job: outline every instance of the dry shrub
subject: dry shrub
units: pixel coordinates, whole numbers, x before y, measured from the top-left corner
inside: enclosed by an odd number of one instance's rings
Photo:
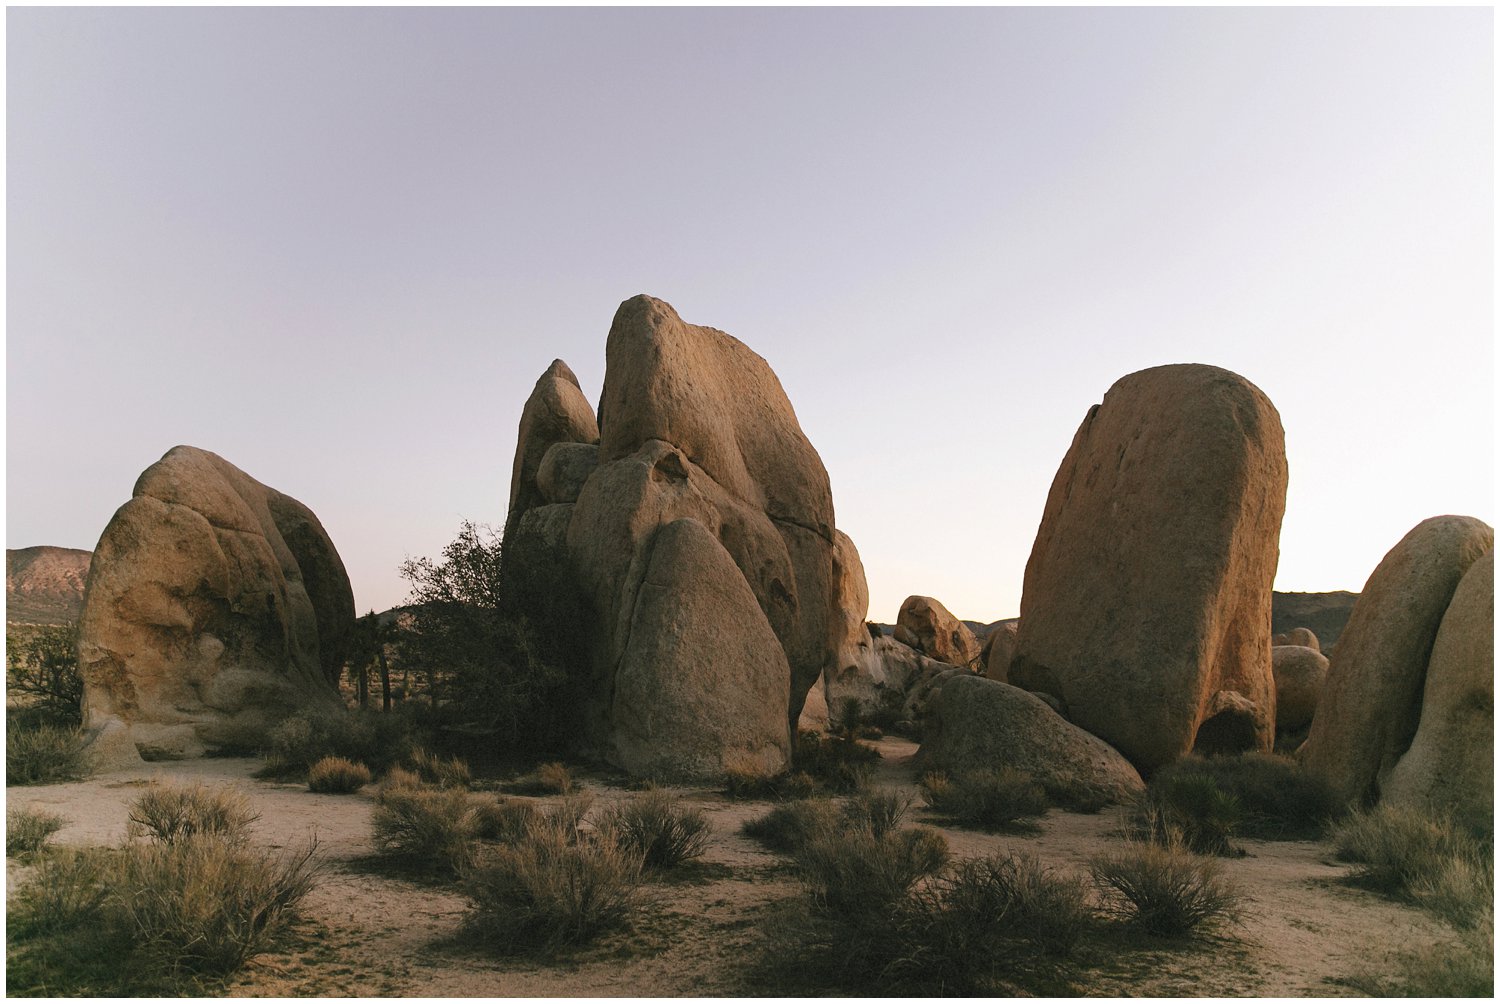
[[[314,882],[313,845],[277,858],[208,834],[161,842],[132,843],[117,849],[66,850],[44,859],[32,881],[17,892],[11,927],[7,989],[11,992],[135,996],[140,988],[165,993],[201,992],[199,978],[221,978],[241,967],[248,958],[265,949]]]
[[[1420,875],[1411,881],[1408,891],[1415,902],[1453,926],[1462,930],[1492,924],[1494,895],[1493,858],[1480,854],[1463,853],[1448,857],[1435,871]]]
[[[422,871],[455,873],[470,859],[479,823],[468,793],[460,789],[435,789],[419,787],[386,789],[380,793],[372,818],[373,838],[379,853]]]
[[[423,782],[434,784],[444,788],[455,788],[468,789],[472,783],[472,773],[467,763],[456,756],[444,759],[423,749],[418,748],[412,752],[409,762],[417,775]]]
[[[947,840],[939,831],[926,827],[889,832],[877,838],[868,827],[853,825],[817,828],[806,837],[795,852],[800,875],[820,908],[843,917],[873,916],[888,912],[901,901],[918,881],[936,874],[947,862],[949,855]]]
[[[1466,867],[1454,861],[1471,863],[1474,868],[1481,868],[1488,857],[1473,838],[1456,827],[1450,818],[1395,806],[1381,805],[1371,810],[1355,813],[1336,826],[1330,835],[1339,860],[1357,864],[1354,877],[1363,884],[1392,895],[1411,896],[1417,888],[1435,889],[1444,882],[1441,875],[1449,869]]]
[[[874,764],[880,760],[880,752],[851,738],[828,738],[809,731],[798,732],[792,748],[792,760],[796,770],[809,776],[829,790],[840,793],[856,792],[867,786],[873,774]]]
[[[707,820],[700,810],[683,806],[680,799],[660,790],[652,790],[622,803],[616,803],[605,812],[600,822],[601,829],[610,833],[618,843],[641,854],[648,868],[667,868],[704,854],[710,830]]]
[[[228,843],[241,843],[248,837],[247,828],[260,817],[250,807],[244,794],[228,786],[210,788],[201,784],[186,786],[166,784],[152,787],[130,805],[128,831],[132,837],[146,836],[161,843],[173,844],[199,835],[213,837]]]
[[[473,904],[467,926],[497,950],[508,952],[549,952],[562,947],[586,943],[604,932],[622,925],[637,907],[643,862],[641,854],[614,841],[605,833],[586,834],[558,819],[535,820],[518,843],[490,848],[463,873],[463,890]]]
[[[314,711],[299,712],[275,726],[268,735],[265,764],[256,776],[282,778],[302,778],[314,764],[326,757],[336,756],[368,765],[378,772],[410,757],[414,751],[414,736],[419,729],[409,712],[339,711],[334,712]]]
[[[24,727],[10,723],[6,732],[6,780],[8,786],[31,786],[81,780],[93,772],[92,758],[86,749],[86,735],[79,729],[44,725]]]
[[[339,757],[326,757],[316,763],[308,770],[307,781],[310,790],[319,793],[347,794],[355,792],[371,781],[370,770],[364,765]]]
[[[1332,820],[1343,814],[1340,802],[1328,783],[1306,773],[1295,760],[1282,756],[1254,752],[1233,756],[1188,756],[1157,771],[1149,783],[1142,808],[1155,814],[1155,821],[1180,829],[1191,847],[1204,853],[1224,854],[1231,851],[1231,839],[1237,835],[1273,839],[1300,839],[1320,836]]]
[[[741,754],[727,758],[724,767],[724,790],[728,797],[742,799],[772,798],[777,794],[779,777],[775,772],[768,770],[760,759],[749,755]]]
[[[6,819],[6,836],[7,856],[30,854],[40,851],[51,836],[67,824],[67,820],[62,816],[40,810],[24,808],[7,811]]]
[[[539,809],[532,803],[516,799],[501,797],[474,805],[475,819],[475,835],[482,840],[511,844],[519,842],[533,823],[542,815]]]
[[[117,880],[122,886],[111,907],[130,931],[137,951],[153,968],[219,976],[229,974],[262,949],[285,916],[313,887],[312,859],[317,844],[311,841],[303,850],[276,858],[205,835],[166,844],[145,844],[127,848]]]
[[[740,831],[773,851],[793,854],[811,834],[821,829],[834,829],[839,818],[839,812],[833,804],[825,800],[803,799],[777,806],[764,816],[744,823]]]
[[[1207,773],[1177,770],[1167,767],[1153,777],[1138,815],[1139,821],[1151,838],[1164,839],[1169,829],[1177,831],[1189,848],[1201,854],[1227,855],[1232,852],[1231,838],[1238,830],[1243,814],[1239,801],[1234,795],[1221,789],[1216,779]]]
[[[389,791],[422,788],[424,783],[418,774],[399,766],[395,766],[390,768],[382,779],[378,792],[378,797]]]
[[[1021,821],[1045,814],[1049,805],[1045,789],[1027,773],[1009,767],[961,774],[955,777],[928,773],[920,782],[927,807],[962,824],[989,829],[1008,829],[1029,828]]]
[[[843,806],[843,813],[852,825],[867,829],[878,839],[899,828],[912,803],[912,797],[893,789],[869,789],[852,795]]]
[[[568,768],[560,762],[549,762],[539,766],[536,771],[538,782],[547,792],[565,795],[570,794],[574,789],[575,783]]]
[[[1120,849],[1095,856],[1090,862],[1093,879],[1105,897],[1106,908],[1126,922],[1154,935],[1178,937],[1209,931],[1238,917],[1242,895],[1223,874],[1219,861],[1194,854],[1174,830],[1163,840],[1130,840]]]

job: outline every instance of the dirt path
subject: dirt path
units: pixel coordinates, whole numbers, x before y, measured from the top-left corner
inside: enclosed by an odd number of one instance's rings
[[[786,862],[738,833],[742,822],[766,813],[770,803],[731,801],[710,789],[677,789],[708,815],[714,835],[707,852],[682,878],[650,886],[651,905],[633,929],[557,964],[489,958],[456,939],[466,902],[454,891],[379,872],[369,866],[373,788],[354,796],[316,795],[301,786],[253,780],[254,760],[214,759],[160,765],[72,784],[6,790],[8,807],[42,807],[69,820],[54,842],[79,845],[116,843],[126,838],[126,805],[155,780],[232,784],[245,792],[261,815],[254,840],[267,847],[295,846],[316,834],[326,871],[305,903],[293,950],[260,956],[229,990],[237,996],[714,996],[756,993],[745,973],[780,905],[801,894]],[[1353,993],[1335,980],[1379,970],[1393,954],[1448,937],[1442,925],[1414,909],[1335,882],[1344,873],[1324,843],[1246,841],[1247,857],[1224,861],[1226,872],[1250,894],[1236,937],[1194,951],[1150,951],[1097,975],[1088,992],[1103,995],[1274,996],[1337,995]],[[1052,812],[1030,835],[993,835],[952,828],[946,830],[955,858],[1015,850],[1033,853],[1050,865],[1083,872],[1091,856],[1113,845],[1120,825],[1118,815]],[[915,792],[914,744],[887,737],[875,782]],[[626,796],[622,790],[585,778],[585,785],[602,801]],[[8,894],[30,869],[7,861]]]

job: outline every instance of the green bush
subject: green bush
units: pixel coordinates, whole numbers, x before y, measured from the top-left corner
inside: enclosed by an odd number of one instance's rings
[[[972,772],[951,778],[940,774],[927,774],[920,782],[926,804],[933,811],[963,824],[990,829],[1012,829],[1024,826],[1021,821],[1044,814],[1050,805],[1044,788],[1027,773],[1011,768]]]
[[[1477,915],[1477,907],[1461,905],[1467,902],[1489,901],[1493,887],[1493,861],[1476,840],[1445,817],[1382,804],[1373,809],[1356,813],[1334,827],[1331,836],[1339,860],[1357,864],[1353,877],[1361,883],[1388,894],[1415,899],[1453,915]]]
[[[45,725],[22,729],[8,725],[6,735],[7,761],[7,786],[26,786],[58,783],[85,779],[93,769],[92,758],[86,749],[86,736],[80,729]]]
[[[826,738],[809,731],[801,731],[793,743],[792,762],[795,770],[806,774],[832,791],[843,793],[858,791],[867,785],[873,775],[874,765],[881,759],[878,751],[851,738]]]
[[[384,789],[380,794],[372,818],[373,841],[381,854],[422,871],[455,874],[472,858],[480,821],[467,792],[461,789],[402,788]]]
[[[587,835],[554,819],[533,823],[518,843],[490,848],[463,874],[462,887],[472,906],[467,926],[496,949],[505,952],[547,951],[588,942],[604,932],[621,926],[637,908],[643,862],[640,852],[622,846],[604,834]]]
[[[317,793],[346,794],[356,792],[371,781],[371,773],[364,764],[353,762],[341,757],[325,757],[314,764],[308,769],[307,782],[310,790]]]
[[[1093,880],[1105,897],[1106,908],[1130,924],[1156,936],[1179,937],[1209,931],[1238,918],[1242,894],[1224,875],[1217,859],[1195,855],[1175,834],[1164,841],[1130,839],[1123,848],[1095,856],[1090,863]]]
[[[1311,839],[1322,835],[1331,821],[1340,817],[1344,809],[1329,784],[1307,773],[1290,757],[1252,752],[1234,756],[1188,756],[1155,772],[1148,787],[1145,804],[1156,809],[1161,820],[1180,828],[1193,846],[1223,854],[1234,835],[1270,839]]]
[[[12,856],[35,853],[41,850],[51,836],[66,825],[67,821],[64,817],[41,810],[22,808],[7,811],[6,820],[7,856]]]
[[[130,804],[128,831],[132,836],[145,835],[161,843],[172,844],[201,835],[212,837],[228,843],[242,843],[247,837],[247,828],[259,818],[241,792],[229,787],[210,788],[200,784],[185,786],[166,784],[154,786]]]
[[[64,728],[77,728],[81,723],[81,707],[84,689],[76,652],[75,629],[71,626],[33,626],[15,631],[7,630],[7,697],[26,702],[28,712],[39,719],[38,724],[48,724]]]
[[[304,711],[292,716],[279,724],[269,732],[264,765],[256,776],[279,778],[302,778],[315,763],[328,757],[338,757],[366,765],[378,773],[411,758],[422,730],[415,720],[415,711],[402,710],[390,714],[372,711]]]
[[[602,816],[600,826],[614,837],[618,843],[642,855],[646,868],[668,868],[704,854],[710,830],[707,820],[700,810],[684,807],[679,799],[661,790],[653,790],[610,807]]]
[[[822,829],[834,829],[840,817],[839,811],[830,801],[817,799],[803,799],[776,806],[765,816],[742,823],[741,832],[772,850],[787,853],[794,853],[810,835]]]

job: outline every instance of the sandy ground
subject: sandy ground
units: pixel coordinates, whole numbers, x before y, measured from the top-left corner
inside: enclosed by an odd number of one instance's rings
[[[325,867],[319,884],[304,904],[291,949],[259,956],[229,990],[239,996],[713,996],[757,993],[749,967],[763,943],[763,929],[801,891],[784,860],[739,834],[741,822],[765,814],[771,803],[730,801],[711,789],[677,789],[710,819],[714,836],[705,856],[681,877],[650,885],[651,904],[632,930],[561,961],[546,964],[485,956],[456,938],[466,905],[459,893],[372,869],[370,831],[374,786],[355,796],[313,795],[304,786],[253,780],[254,759],[213,759],[157,765],[69,784],[7,790],[8,807],[42,807],[69,820],[53,842],[77,845],[117,843],[125,838],[127,803],[156,781],[226,783],[244,790],[262,816],[254,828],[254,841],[268,847],[299,846],[315,834]],[[1244,918],[1231,937],[1193,950],[1150,951],[1090,978],[1086,992],[1106,996],[1328,996],[1352,994],[1339,980],[1387,970],[1396,954],[1452,937],[1443,926],[1420,911],[1336,882],[1346,871],[1321,843],[1244,841],[1248,857],[1224,860],[1226,872],[1250,894]],[[1094,816],[1052,811],[1033,835],[993,835],[952,828],[946,830],[955,858],[1014,850],[1033,853],[1049,864],[1086,873],[1088,858],[1116,842],[1120,818],[1109,810]],[[876,782],[915,790],[914,744],[889,737],[877,743],[883,755]],[[624,790],[583,778],[600,801],[626,797]],[[27,867],[7,860],[7,894],[26,879]]]

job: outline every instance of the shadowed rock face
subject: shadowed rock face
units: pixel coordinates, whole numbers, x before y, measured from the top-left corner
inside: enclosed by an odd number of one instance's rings
[[[1327,677],[1307,739],[1298,753],[1307,771],[1327,781],[1341,798],[1349,802],[1372,802],[1413,740],[1423,708],[1423,688],[1438,631],[1461,580],[1474,563],[1494,546],[1494,529],[1476,518],[1442,515],[1421,522],[1391,549],[1369,577],[1330,659]]]
[[[1192,750],[1270,749],[1274,735],[1275,691],[1270,662],[1271,596],[1287,482],[1283,431],[1278,414],[1264,394],[1237,374],[1206,365],[1173,365],[1137,372],[1119,380],[1081,424],[1053,483],[1025,574],[1016,651],[1007,673],[1012,684],[1058,697],[1073,722],[1109,742],[1146,773]]]
[[[1493,832],[1493,801],[1494,563],[1493,549],[1474,562],[1460,582],[1442,618],[1427,669],[1418,727],[1413,741],[1382,788],[1381,800],[1409,806],[1423,812],[1437,811],[1452,815],[1468,828]]]
[[[182,758],[222,746],[239,747],[261,743],[267,730],[294,711],[316,705],[338,706],[337,683],[354,617],[352,592],[340,558],[316,517],[301,503],[259,483],[213,453],[179,445],[140,475],[131,500],[118,510],[101,536],[89,574],[79,632],[79,659],[85,682],[85,725],[118,738],[123,726],[136,750],[149,758]]]
[[[583,711],[589,745],[628,770],[686,777],[714,775],[729,761],[753,760],[772,770],[785,765],[793,727],[809,689],[832,658],[842,628],[835,587],[833,510],[827,475],[767,362],[724,332],[687,324],[664,302],[641,295],[621,304],[610,330],[596,452],[578,447],[584,436],[556,438],[538,460],[536,501],[513,484],[520,507],[510,514],[521,546],[539,546],[569,567],[592,611],[589,701]],[[669,574],[657,554],[665,542],[677,556],[670,594],[653,587]],[[774,707],[781,721],[773,727],[744,705],[746,685],[759,708]],[[706,715],[700,724],[665,710],[667,704]],[[778,673],[777,698],[769,699],[765,679]],[[745,589],[732,589],[725,579],[731,569]],[[658,667],[670,664],[674,673],[669,688]],[[522,462],[523,438],[515,469],[521,477],[529,467]]]

